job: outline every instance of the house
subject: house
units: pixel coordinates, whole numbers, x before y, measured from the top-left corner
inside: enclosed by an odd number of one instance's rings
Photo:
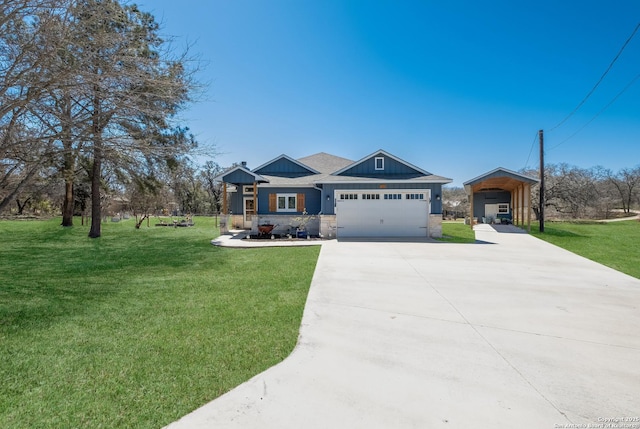
[[[292,233],[302,225],[309,234],[330,238],[361,237],[438,237],[442,235],[442,184],[451,183],[451,179],[432,174],[383,150],[379,150],[357,161],[347,159],[325,153],[320,153],[296,160],[283,154],[251,170],[244,164],[234,167],[217,177],[223,184],[223,213],[228,215],[226,226],[245,228],[257,234],[259,225],[276,225],[273,233]]]
[[[527,224],[529,231],[531,222],[531,187],[539,182],[539,179],[530,177],[504,168],[500,167],[468,181],[463,184],[470,201],[470,207],[472,211],[470,223],[472,227],[475,221],[482,223],[493,223],[505,221],[523,226]]]

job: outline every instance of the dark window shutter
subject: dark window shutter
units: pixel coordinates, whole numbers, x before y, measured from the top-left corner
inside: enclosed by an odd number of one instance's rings
[[[274,193],[270,193],[269,196],[269,212],[276,212],[277,210],[277,195]]]

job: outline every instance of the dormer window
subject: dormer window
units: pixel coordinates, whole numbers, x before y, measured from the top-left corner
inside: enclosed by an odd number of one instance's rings
[[[375,157],[375,170],[384,170],[384,157]]]

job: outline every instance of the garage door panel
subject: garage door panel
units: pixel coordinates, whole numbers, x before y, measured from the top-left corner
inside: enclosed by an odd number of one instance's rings
[[[399,194],[401,199],[384,199],[385,192],[378,192],[380,199],[362,199],[362,193],[358,194],[358,199],[342,200],[338,199],[336,203],[336,211],[338,231],[338,237],[421,237],[427,236],[428,208],[428,192],[420,191],[425,197],[424,199],[406,199],[406,193]]]

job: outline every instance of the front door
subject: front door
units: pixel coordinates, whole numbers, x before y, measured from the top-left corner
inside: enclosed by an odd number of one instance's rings
[[[243,210],[243,228],[251,229],[252,225],[253,217],[256,213],[255,212],[255,201],[253,197],[244,197]]]

